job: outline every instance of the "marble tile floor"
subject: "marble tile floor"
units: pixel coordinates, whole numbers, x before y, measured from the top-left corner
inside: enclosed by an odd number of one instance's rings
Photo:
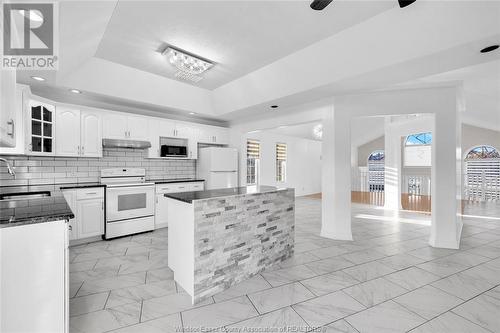
[[[320,237],[321,200],[303,197],[296,200],[296,252],[293,258],[271,271],[266,271],[199,304],[192,305],[189,297],[175,282],[167,261],[167,229],[111,240],[70,247],[70,332],[197,332],[201,329],[215,328],[219,331],[229,332],[258,328],[268,332],[278,332],[279,328],[287,325],[301,331],[309,331],[320,327],[322,332],[434,332],[438,333],[459,332],[500,332],[500,219],[481,216],[477,206],[465,217],[461,250],[435,249],[427,245],[430,229],[428,215],[405,212],[396,214],[375,207],[353,204],[353,242],[332,240]]]

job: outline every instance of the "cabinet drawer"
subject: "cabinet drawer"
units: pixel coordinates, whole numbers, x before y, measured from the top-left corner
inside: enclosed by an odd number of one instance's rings
[[[77,190],[77,200],[85,199],[98,198],[104,198],[104,192],[103,188],[89,188],[87,189],[81,189]]]
[[[169,193],[185,192],[192,191],[196,191],[203,190],[204,186],[203,182],[194,182],[192,183],[174,183],[161,185],[157,185],[156,189],[156,193],[162,193],[160,194]]]
[[[204,183],[202,182],[198,182],[194,183],[189,183],[188,186],[188,191],[200,191],[204,190]]]

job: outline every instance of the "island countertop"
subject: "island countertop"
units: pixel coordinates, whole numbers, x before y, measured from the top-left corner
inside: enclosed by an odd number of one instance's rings
[[[286,188],[280,188],[272,186],[263,185],[259,186],[250,186],[229,188],[198,191],[189,192],[171,193],[164,194],[164,196],[170,198],[174,199],[188,203],[191,203],[196,200],[212,199],[216,198],[232,196],[253,194],[264,193],[272,192],[282,190],[286,190]]]

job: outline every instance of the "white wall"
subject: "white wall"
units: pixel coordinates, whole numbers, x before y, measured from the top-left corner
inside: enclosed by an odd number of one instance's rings
[[[254,133],[249,133],[241,132],[236,129],[231,129],[231,146],[239,149],[240,170],[239,174],[240,180],[240,186],[246,186],[246,139],[252,139],[259,140],[261,145],[260,185],[267,185],[294,188],[296,196],[306,195],[321,192],[321,142],[296,137],[280,135],[266,131]],[[287,173],[285,182],[276,182],[276,158],[275,149],[276,143],[287,143]]]

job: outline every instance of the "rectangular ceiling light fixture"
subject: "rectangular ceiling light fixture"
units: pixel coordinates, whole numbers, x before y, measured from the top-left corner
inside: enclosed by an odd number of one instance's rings
[[[178,78],[190,81],[197,82],[204,78],[200,75],[212,67],[213,67],[213,63],[200,57],[196,56],[172,47],[168,46],[162,54],[167,58],[169,62],[179,70],[175,75]]]

